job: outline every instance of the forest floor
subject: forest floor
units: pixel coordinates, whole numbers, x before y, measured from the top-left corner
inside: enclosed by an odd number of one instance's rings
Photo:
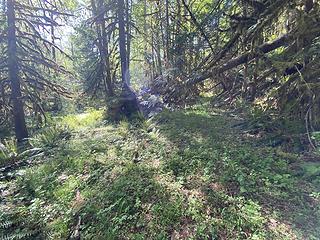
[[[82,239],[275,239],[320,239],[320,163],[312,160],[307,162],[300,155],[286,152],[277,147],[272,147],[260,137],[249,132],[241,125],[245,121],[240,117],[227,111],[196,107],[192,109],[169,112],[165,111],[153,119],[134,123],[122,121],[118,124],[111,124],[104,121],[102,111],[92,110],[85,113],[56,118],[48,129],[34,135],[33,146],[41,147],[41,151],[33,157],[23,157],[28,163],[26,167],[13,168],[10,179],[5,177],[0,181],[0,238],[11,237],[15,239],[76,239],[80,234]]]

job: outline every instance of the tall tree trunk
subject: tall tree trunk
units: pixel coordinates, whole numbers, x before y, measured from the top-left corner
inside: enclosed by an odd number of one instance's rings
[[[158,72],[158,73],[161,77],[162,75],[162,66],[161,49],[161,39],[159,32],[163,33],[162,26],[161,8],[160,2],[158,0],[156,3],[157,9],[160,10],[156,12],[156,23],[160,28],[160,32],[159,29],[157,29],[155,31],[156,39],[156,49],[157,59],[158,65],[157,64]]]
[[[16,30],[15,7],[15,0],[7,0],[7,13],[8,35],[8,73],[9,79],[11,86],[11,95],[13,106],[13,112],[15,132],[16,138],[19,143],[23,142],[28,137],[28,133],[25,120],[25,116],[23,108],[23,104],[19,76],[19,72],[17,54],[17,47]]]
[[[157,73],[156,69],[156,65],[155,54],[156,56],[155,47],[155,40],[153,28],[153,21],[151,18],[151,28],[150,26],[151,30],[151,53],[152,69],[152,79],[153,81],[156,77]]]
[[[152,71],[153,71],[150,66],[151,64],[150,60],[148,57],[148,50],[147,37],[148,33],[147,24],[147,0],[144,0],[143,9],[143,33],[144,51],[144,58],[146,63],[145,64],[144,68],[145,78],[147,79],[148,85],[150,84],[150,80],[153,79],[152,75]]]
[[[176,37],[175,44],[175,50],[176,66],[177,70],[175,73],[176,76],[181,75],[182,72],[184,72],[184,63],[185,65],[184,58],[184,48],[185,48],[183,39],[180,33],[182,32],[182,27],[181,29],[182,23],[182,9],[181,0],[177,0],[177,11],[176,28],[175,30],[176,34],[175,39]]]
[[[105,18],[104,20],[105,14],[105,9],[104,2],[103,0],[99,0],[96,2],[93,0],[91,0],[91,2],[93,17],[97,17],[96,23],[95,23],[97,35],[98,37],[98,47],[100,55],[99,58],[100,64],[102,67],[102,74],[105,91],[109,96],[113,96],[114,94],[112,84],[111,71],[109,55],[108,42],[106,31]]]
[[[101,15],[99,21],[101,22],[100,27],[101,25],[101,60],[103,65],[104,79],[106,88],[106,92],[108,92],[109,96],[113,96],[114,94],[113,88],[112,86],[111,71],[109,55],[109,48],[108,39],[106,31],[105,17],[106,13],[104,12],[103,14],[99,14]],[[100,9],[101,11],[105,11],[105,5],[103,0],[99,0]]]
[[[126,37],[127,55],[127,62],[128,68],[130,67],[130,63],[131,45],[131,22],[132,2],[130,0],[126,0],[126,17],[125,15],[126,23]],[[128,82],[129,86],[130,84],[130,82]],[[128,80],[130,81],[130,79]]]
[[[166,0],[165,2],[165,6],[166,10],[165,8],[166,22],[166,45],[165,49],[166,47],[165,53],[166,51],[166,60],[168,67],[170,64],[170,37],[171,39],[170,35],[170,31],[169,14],[169,0]]]
[[[127,51],[126,43],[126,39],[125,24],[124,17],[125,7],[124,0],[118,0],[118,9],[119,39],[119,48],[120,52],[121,68],[121,74],[123,85],[124,89],[125,88],[129,87],[130,78],[128,61],[127,60],[127,55],[126,51]]]
[[[138,102],[135,94],[130,87],[130,74],[128,62],[127,53],[125,25],[124,17],[125,15],[125,7],[124,0],[118,0],[118,15],[119,37],[119,45],[121,65],[121,74],[123,86],[121,97],[120,106],[120,110],[125,116],[130,117],[134,114],[139,112]]]

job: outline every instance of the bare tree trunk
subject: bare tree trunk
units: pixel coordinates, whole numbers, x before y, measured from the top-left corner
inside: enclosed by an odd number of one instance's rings
[[[153,29],[152,20],[151,21],[151,53],[152,69],[152,80],[154,80],[155,79],[157,74],[156,73],[156,66],[155,61],[156,63],[155,57],[156,53],[155,52],[155,41]]]
[[[166,52],[165,50],[166,54],[166,59],[168,66],[170,63],[170,37],[171,39],[170,35],[170,31],[169,14],[169,0],[167,0],[165,1],[165,5],[166,11],[165,9],[166,19]]]
[[[15,132],[16,138],[18,142],[22,142],[28,138],[28,133],[25,120],[25,116],[23,106],[20,82],[19,77],[19,72],[17,54],[17,47],[16,30],[15,7],[15,0],[7,0],[7,13],[8,35],[8,64],[9,80],[11,84],[11,95],[13,106],[13,112]]]
[[[114,95],[112,84],[111,73],[110,65],[109,52],[108,38],[107,37],[105,20],[104,18],[106,14],[104,13],[105,14],[101,14],[101,20],[100,18],[101,24],[101,40],[102,46],[101,53],[102,63],[104,67],[104,75],[105,84],[107,88],[107,91],[110,97]],[[100,1],[99,5],[100,5],[102,10],[105,11],[105,7],[104,2],[103,0],[98,0]]]
[[[162,75],[162,67],[161,50],[161,39],[158,28],[155,32],[156,38],[156,46],[155,46],[157,57],[158,66],[157,64],[158,72],[158,73],[161,77]],[[160,27],[160,31],[162,34],[162,21],[160,11],[161,13],[161,7],[159,2],[156,2],[156,5],[159,10],[159,11],[156,12],[156,21],[157,25]]]
[[[176,31],[175,42],[175,46],[176,44],[175,51],[175,55],[176,60],[175,63],[177,70],[175,74],[177,75],[182,74],[180,73],[184,71],[184,49],[185,47],[181,36],[179,36],[180,31],[181,33],[182,17],[182,11],[181,0],[177,0],[177,13],[176,26],[175,33]]]
[[[124,0],[118,0],[118,7],[119,35],[119,48],[120,52],[121,68],[121,73],[123,85],[124,89],[125,88],[129,87],[130,78],[128,60],[127,62],[127,57],[126,38],[125,26],[124,15],[125,6],[124,4]]]
[[[145,77],[148,81],[148,84],[150,84],[150,80],[153,78],[152,74],[152,70],[150,66],[150,60],[148,57],[148,52],[147,37],[148,33],[147,24],[147,19],[146,21],[147,15],[147,0],[144,0],[143,9],[143,14],[144,18],[143,19],[143,32],[144,50],[144,57],[146,63],[148,63],[144,65],[144,73]]]
[[[121,72],[123,87],[121,96],[119,109],[126,117],[130,117],[134,114],[139,112],[138,102],[135,94],[130,87],[130,74],[127,55],[125,24],[124,18],[125,12],[125,7],[124,0],[118,0],[118,15],[119,37],[119,45],[121,65]]]
[[[127,61],[128,69],[130,66],[130,62],[131,44],[131,20],[132,4],[130,0],[126,0],[126,17],[125,15],[126,23],[126,37],[127,55]],[[130,85],[130,78],[128,84]]]
[[[104,20],[105,14],[105,13],[101,11],[105,11],[104,1],[102,0],[98,0],[97,5],[94,0],[91,0],[91,4],[93,12],[93,16],[99,16],[95,25],[96,25],[96,30],[98,37],[98,46],[100,54],[100,63],[102,67],[102,72],[105,90],[108,95],[113,97],[114,93],[112,85],[111,70],[111,69],[110,65],[108,41],[106,31],[105,18]]]

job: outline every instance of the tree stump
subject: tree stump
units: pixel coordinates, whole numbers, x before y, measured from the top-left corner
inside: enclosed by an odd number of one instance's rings
[[[122,91],[121,96],[110,101],[110,105],[108,107],[107,116],[110,120],[115,121],[119,121],[124,118],[131,119],[137,116],[141,113],[136,95],[130,88],[126,88]]]

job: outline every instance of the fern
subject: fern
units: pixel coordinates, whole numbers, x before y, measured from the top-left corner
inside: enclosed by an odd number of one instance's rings
[[[6,229],[12,226],[13,224],[13,222],[8,220],[1,222],[0,223],[0,229]]]
[[[0,214],[0,240],[9,240],[30,239],[34,239],[33,237],[37,235],[38,230],[33,230],[35,229],[39,229],[35,227],[34,223],[30,222],[25,222],[25,216],[20,215],[18,212],[12,212],[10,213],[4,213]]]
[[[31,145],[35,147],[41,147],[39,148],[47,147],[51,148],[52,147],[58,146],[60,141],[69,139],[71,136],[70,130],[67,126],[53,125],[55,126],[48,127],[43,130],[37,134],[32,138],[30,140]]]
[[[10,240],[29,239],[33,239],[39,232],[38,230],[34,230],[35,228],[34,224],[32,223],[28,223],[20,222],[19,220],[19,216],[13,216],[17,218],[17,219],[13,221],[9,220],[0,221],[0,240]]]
[[[16,141],[13,139],[8,139],[1,142],[0,140],[0,164],[4,164],[9,161],[13,158],[14,158],[18,156],[18,153],[16,145]]]
[[[16,232],[11,233],[6,235],[0,236],[0,240],[14,240],[25,239],[29,239],[35,234],[31,231],[29,231],[24,229],[24,230]]]

